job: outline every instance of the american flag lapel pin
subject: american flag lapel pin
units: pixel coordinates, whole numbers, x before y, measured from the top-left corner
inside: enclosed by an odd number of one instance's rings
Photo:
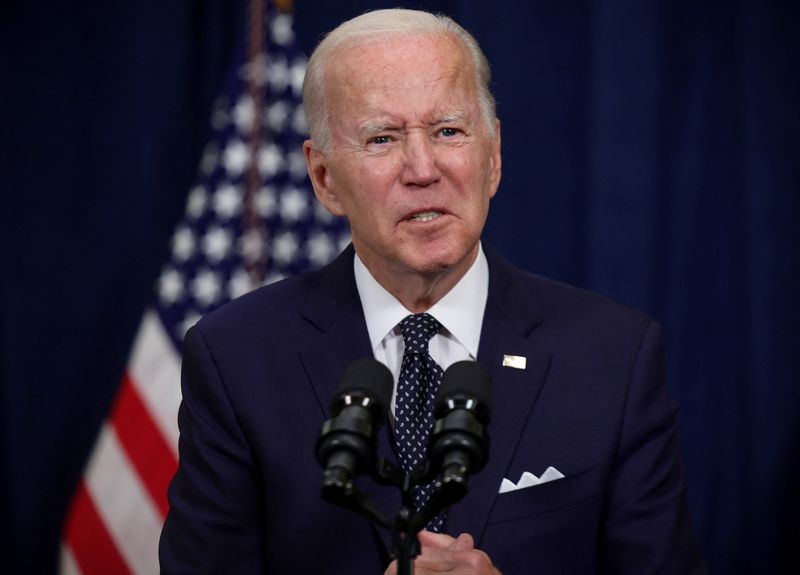
[[[513,355],[504,354],[502,364],[505,367],[509,367],[522,370],[526,369],[526,357]]]

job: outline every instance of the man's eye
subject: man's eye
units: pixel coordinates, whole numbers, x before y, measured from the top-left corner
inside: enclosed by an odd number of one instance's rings
[[[449,127],[445,127],[440,130],[440,135],[444,136],[445,137],[452,137],[457,135],[459,131],[455,128]]]
[[[382,135],[381,136],[377,136],[371,139],[370,143],[382,145],[383,144],[387,144],[391,142],[391,136]]]

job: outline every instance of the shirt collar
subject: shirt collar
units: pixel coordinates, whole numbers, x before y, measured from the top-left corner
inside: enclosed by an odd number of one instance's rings
[[[438,302],[428,310],[444,327],[473,357],[477,357],[478,348],[483,317],[488,294],[488,285],[489,279],[488,264],[480,243],[479,250],[475,261],[458,283]],[[386,336],[405,317],[411,313],[396,298],[380,285],[356,254],[354,260],[354,274],[364,313],[372,349],[376,350]]]

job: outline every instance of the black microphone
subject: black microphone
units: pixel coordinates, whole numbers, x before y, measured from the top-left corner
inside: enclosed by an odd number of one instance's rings
[[[373,358],[362,358],[351,363],[346,370],[337,389],[331,404],[332,418],[323,423],[316,445],[316,457],[324,469],[322,495],[326,501],[342,505],[353,496],[353,479],[371,466],[376,458],[376,432],[385,420],[393,388],[393,377],[388,368]]]
[[[489,442],[486,430],[490,417],[491,378],[485,369],[474,361],[460,361],[451,365],[444,373],[434,408],[435,425],[429,442],[428,453],[433,472],[440,475],[435,490],[440,492],[437,497],[442,505],[448,506],[466,495],[468,475],[479,472],[485,466],[489,453]]]

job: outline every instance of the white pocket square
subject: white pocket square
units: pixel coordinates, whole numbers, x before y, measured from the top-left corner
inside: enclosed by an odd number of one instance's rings
[[[526,471],[522,474],[519,480],[516,484],[508,479],[503,478],[499,491],[500,494],[530,487],[538,485],[555,480],[561,479],[566,477],[559,471],[550,465],[540,477]]]

